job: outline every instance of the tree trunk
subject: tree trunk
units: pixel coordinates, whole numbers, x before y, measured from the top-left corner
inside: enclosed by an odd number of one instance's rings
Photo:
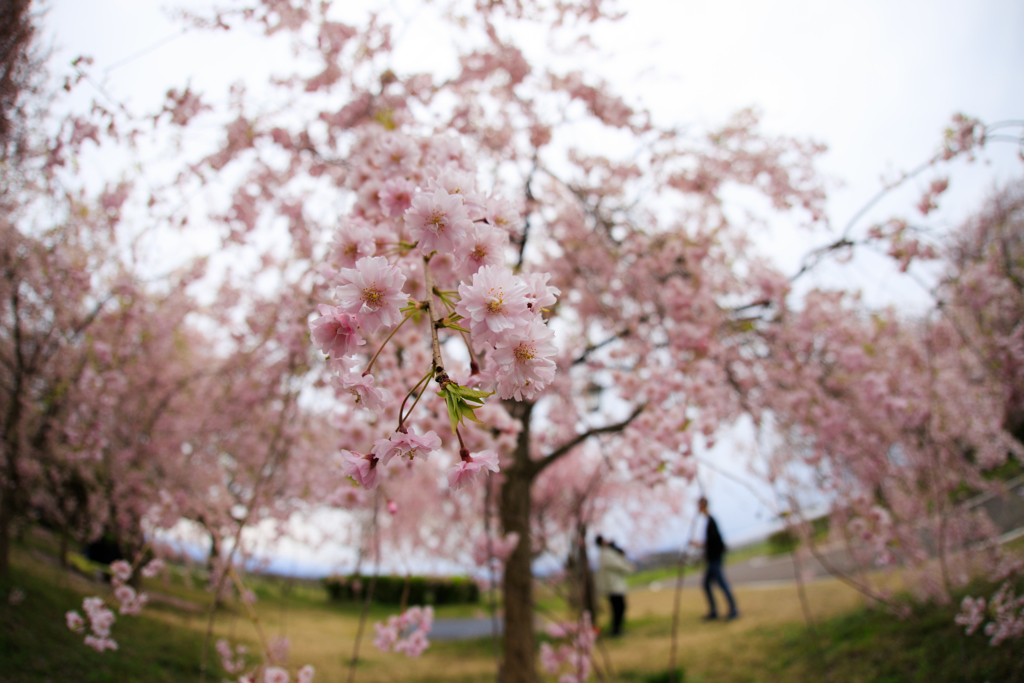
[[[589,612],[595,623],[597,618],[594,599],[595,594],[593,576],[588,559],[585,542],[587,529],[585,524],[578,523],[573,534],[567,565],[567,572],[570,584],[569,589],[569,598],[570,606],[580,613]]]
[[[13,520],[13,513],[12,494],[9,489],[0,491],[0,579],[6,579],[9,575],[9,558],[11,525]]]
[[[504,659],[500,673],[500,683],[534,683],[538,681],[536,666],[536,643],[533,628],[532,544],[530,532],[531,488],[537,469],[530,457],[530,421],[533,403],[509,401],[505,404],[511,415],[521,423],[512,465],[503,471],[504,480],[501,487],[500,514],[503,531],[506,535],[513,532],[518,534],[519,542],[506,564],[503,579],[503,593],[505,613]]]
[[[504,683],[534,683],[538,680],[536,672],[536,645],[533,629],[532,558],[529,528],[532,477],[520,467],[513,467],[504,473],[505,477],[501,490],[501,520],[505,534],[514,532],[519,534],[519,543],[506,564],[503,580],[503,589],[505,614],[504,657],[500,680]]]
[[[61,526],[59,550],[59,560],[61,569],[68,569],[69,534],[66,524]]]

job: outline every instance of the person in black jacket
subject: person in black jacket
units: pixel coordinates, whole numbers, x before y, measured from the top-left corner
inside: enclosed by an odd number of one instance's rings
[[[722,561],[726,548],[715,520],[708,512],[708,501],[703,496],[699,501],[699,512],[707,517],[707,523],[704,546],[706,568],[703,580],[703,585],[709,607],[709,611],[704,620],[713,620],[718,618],[717,609],[711,588],[712,582],[717,583],[727,599],[729,606],[729,612],[725,619],[732,620],[739,616],[732,593],[726,581],[722,568]]]

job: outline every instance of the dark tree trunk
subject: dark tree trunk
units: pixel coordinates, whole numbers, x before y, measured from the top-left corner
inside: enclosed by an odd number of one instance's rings
[[[512,468],[506,472],[502,487],[500,511],[503,528],[506,534],[515,532],[519,534],[519,543],[507,562],[503,579],[504,605],[505,609],[504,660],[501,679],[502,683],[533,683],[537,680],[535,662],[536,646],[533,628],[532,558],[529,528],[531,500],[529,493],[533,478],[519,468]]]
[[[570,582],[569,591],[569,598],[570,606],[579,612],[589,612],[592,618],[596,623],[597,613],[595,607],[593,574],[590,568],[585,543],[587,529],[585,524],[578,524],[574,533],[567,563],[567,572]]]
[[[519,541],[506,565],[503,580],[503,591],[505,611],[504,656],[500,679],[502,683],[534,683],[538,681],[536,666],[536,643],[533,628],[532,556],[530,531],[531,487],[536,474],[536,468],[530,457],[530,418],[533,406],[529,403],[510,403],[505,406],[522,424],[512,466],[503,471],[504,479],[501,489],[500,514],[504,534],[518,533]]]
[[[69,537],[70,533],[66,524],[61,527],[60,535],[59,556],[60,567],[67,570],[68,564]]]
[[[12,495],[10,489],[0,491],[0,579],[7,578],[9,574],[9,564],[10,534],[13,517]]]
[[[21,373],[16,371],[13,394],[5,418],[6,423],[3,438],[5,476],[0,477],[0,578],[6,578],[9,573],[9,560],[11,528],[17,510],[15,504],[18,482],[18,460],[21,445],[19,432],[21,416],[22,386]],[[16,341],[20,343],[17,326],[15,332]]]
[[[637,407],[625,421],[592,429],[576,436],[551,452],[536,460],[531,457],[530,444],[530,428],[533,403],[506,401],[505,406],[511,416],[519,421],[521,426],[513,456],[513,463],[502,471],[504,479],[501,488],[500,513],[504,534],[517,533],[520,540],[506,565],[503,583],[505,610],[505,657],[500,673],[502,683],[536,683],[538,679],[536,668],[536,643],[533,629],[532,560],[532,540],[530,534],[530,519],[532,503],[532,483],[545,468],[588,439],[599,434],[621,432],[644,410],[643,405]]]

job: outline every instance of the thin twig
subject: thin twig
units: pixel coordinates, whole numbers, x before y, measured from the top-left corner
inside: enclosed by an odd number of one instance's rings
[[[700,515],[694,515],[685,545],[681,548],[678,561],[677,576],[675,589],[671,644],[669,666],[669,683],[676,683],[676,660],[678,636],[678,629],[681,607],[681,597],[684,581],[684,572],[690,545],[693,540],[698,520]]]
[[[492,472],[488,471],[485,486],[484,511],[484,520],[487,550],[487,559],[489,571],[489,609],[491,618],[492,634],[492,644],[498,680],[501,680],[501,666],[496,599],[496,578],[493,560],[494,558],[490,520]]]
[[[281,410],[274,435],[268,447],[268,453],[254,485],[247,513],[238,523],[235,533],[235,541],[226,560],[226,567],[231,568],[236,553],[241,545],[241,534],[252,515],[263,487],[273,474],[275,461],[282,455],[282,450],[279,446],[282,438],[284,424],[290,413],[289,409],[294,403],[296,396],[294,392],[289,392],[286,396],[286,402]],[[209,610],[200,664],[200,683],[205,683],[210,645],[219,597],[227,576],[226,570],[221,573],[214,589],[214,595]],[[289,372],[295,372],[295,355],[290,358]]]
[[[380,548],[378,520],[380,496],[378,490],[375,495],[372,522],[372,540],[374,547],[375,567],[367,590],[354,644],[353,652],[349,669],[348,683],[354,683],[359,650],[375,586],[380,569]]]
[[[412,315],[413,311],[409,311],[400,323],[389,333],[371,359],[368,363],[363,375],[371,373],[373,365],[387,344],[393,337],[409,319]]]
[[[258,617],[246,596],[247,590],[241,580],[233,566],[228,569],[229,574],[237,589],[242,603],[244,605],[250,620],[253,624],[261,644],[264,660],[270,664],[274,664],[272,653]]]

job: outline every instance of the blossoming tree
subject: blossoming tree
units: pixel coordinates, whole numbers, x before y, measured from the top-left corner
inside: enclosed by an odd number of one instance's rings
[[[836,245],[845,250],[863,242],[881,246],[905,272],[912,262],[942,260],[944,273],[930,289],[936,306],[917,318],[894,310],[870,311],[852,293],[812,291],[799,309],[775,304],[759,326],[765,341],[754,382],[745,387],[744,400],[754,416],[762,416],[777,438],[767,469],[769,481],[791,492],[783,507],[800,519],[799,501],[792,493],[791,465],[799,462],[804,473],[812,472],[815,487],[828,493],[832,536],[844,541],[857,569],[904,566],[918,598],[946,602],[978,575],[1002,583],[988,615],[983,602],[966,601],[960,621],[971,634],[989,617],[993,645],[1020,634],[1024,618],[1007,578],[1020,575],[1020,564],[998,546],[999,529],[976,500],[1007,495],[1006,479],[1019,472],[1024,453],[1020,427],[1020,182],[1002,191],[958,229],[942,233],[924,228],[919,219],[894,219],[866,228],[863,241],[844,236]],[[1008,124],[991,126],[959,115],[954,118],[941,151],[923,169],[938,175],[944,162],[961,155],[973,155]],[[835,566],[818,556],[828,568],[875,599],[904,612],[907,606],[891,604],[892,597],[863,576]],[[949,181],[941,176],[929,183],[916,210],[925,217],[934,210]],[[805,519],[796,525],[813,551]]]
[[[748,111],[705,137],[685,137],[653,125],[649,117],[578,72],[538,74],[503,32],[504,21],[545,18],[548,7],[532,5],[518,10],[487,6],[465,16],[470,46],[457,75],[445,82],[377,67],[369,81],[357,79],[358,68],[337,66],[339,41],[361,37],[357,57],[370,60],[367,44],[387,45],[386,33],[348,31],[310,10],[287,15],[314,22],[317,45],[328,64],[321,75],[287,81],[302,90],[349,88],[344,107],[317,115],[327,128],[289,132],[266,124],[264,136],[293,151],[296,160],[356,195],[351,211],[341,219],[323,271],[328,289],[311,325],[313,341],[329,358],[340,397],[350,396],[345,472],[366,488],[384,487],[406,470],[396,462],[421,460],[436,450],[457,455],[446,475],[451,488],[459,488],[483,469],[500,474],[501,531],[519,538],[503,574],[506,620],[504,675],[508,680],[533,680],[535,648],[532,626],[531,487],[544,472],[591,438],[614,439],[615,467],[648,484],[692,472],[687,458],[695,434],[710,435],[740,407],[728,380],[731,366],[744,364],[742,337],[749,326],[736,308],[771,295],[781,280],[759,261],[747,259],[743,231],[722,208],[725,188],[742,184],[764,193],[775,209],[812,223],[820,219],[823,195],[809,164],[819,147],[758,134],[756,117]],[[564,148],[557,137],[571,116],[631,140],[627,159]],[[278,22],[279,3],[257,11],[270,28],[292,28]],[[423,105],[434,108],[433,133],[415,116]],[[587,393],[605,395],[595,411],[581,398]],[[580,15],[591,21],[610,18],[595,7]],[[483,167],[497,180],[481,188]],[[745,276],[738,275],[737,260],[750,264]]]
[[[265,102],[234,86],[226,109],[216,109],[190,88],[170,90],[162,109],[143,119],[106,105],[67,119],[34,158],[39,178],[75,178],[68,161],[101,142],[168,151],[175,172],[142,185],[122,183],[91,193],[79,177],[64,206],[67,226],[51,232],[14,227],[21,204],[7,210],[4,267],[55,258],[42,285],[19,275],[4,282],[4,360],[19,370],[33,357],[53,379],[29,382],[18,373],[4,397],[4,475],[0,530],[2,545],[25,477],[40,470],[23,410],[52,424],[57,409],[94,429],[132,483],[120,488],[136,520],[151,513],[167,526],[182,516],[202,523],[217,545],[264,517],[284,519],[305,498],[308,503],[393,508],[395,545],[415,544],[414,512],[430,511],[434,547],[465,553],[452,529],[477,536],[496,506],[501,535],[489,550],[506,554],[503,681],[536,681],[531,562],[546,540],[541,511],[568,489],[584,492],[592,471],[587,449],[600,445],[604,466],[619,480],[649,486],[694,476],[693,451],[739,414],[775,412],[782,426],[810,434],[809,461],[825,453],[861,478],[855,491],[890,486],[890,508],[909,518],[924,509],[911,488],[948,496],[958,481],[981,482],[956,449],[966,433],[980,460],[995,462],[1013,447],[998,420],[969,420],[968,403],[1012,414],[999,391],[967,381],[982,363],[1017,368],[1015,319],[980,317],[966,334],[983,336],[988,361],[965,361],[951,323],[935,323],[927,334],[889,322],[863,326],[842,295],[815,294],[793,311],[787,278],[752,253],[748,233],[774,217],[812,227],[824,223],[822,185],[812,165],[820,145],[761,133],[756,112],[742,111],[720,128],[684,133],[662,125],[571,59],[541,65],[520,36],[537,31],[553,45],[586,51],[589,27],[619,16],[605,2],[453,2],[435,4],[456,65],[444,76],[400,65],[401,27],[377,13],[349,24],[329,1],[256,0],[184,19],[199,30],[258,30],[267,41],[287,41],[296,55],[294,72],[274,76]],[[123,317],[125,347],[83,338],[108,303],[131,290],[153,262],[127,257],[146,235],[113,219],[134,209],[134,218],[189,239],[212,238],[209,278],[194,261],[197,286],[176,300],[172,326],[209,353],[175,353],[173,331],[150,318],[144,305],[174,278],[139,296],[138,318]],[[144,443],[117,421],[117,405],[153,384],[168,389],[185,380],[200,406],[173,391]],[[380,626],[381,646],[421,652],[430,613],[416,610]],[[583,618],[569,649],[545,651],[545,664],[585,670],[581,655],[593,642]],[[877,231],[904,263],[928,253],[895,223]],[[170,355],[175,361],[118,379],[133,354]],[[85,608],[105,649],[111,618],[99,602]],[[213,148],[184,144],[201,125],[218,131]],[[886,525],[865,496],[853,512]],[[288,677],[266,647],[265,676]],[[51,388],[78,383],[73,407]],[[60,459],[53,482],[67,482],[73,469]],[[122,360],[102,376],[104,349]],[[970,535],[959,521],[937,537]],[[106,387],[95,404],[86,389],[98,380]],[[142,343],[148,328],[163,331],[161,343]],[[88,82],[84,60],[68,88]],[[142,423],[162,404],[136,406]],[[415,622],[417,637],[404,642],[398,634]],[[324,426],[325,405],[333,412],[334,434]],[[964,268],[979,283],[988,270]],[[757,196],[737,211],[732,201]],[[942,192],[933,185],[924,208]],[[155,492],[163,507],[145,504]]]

